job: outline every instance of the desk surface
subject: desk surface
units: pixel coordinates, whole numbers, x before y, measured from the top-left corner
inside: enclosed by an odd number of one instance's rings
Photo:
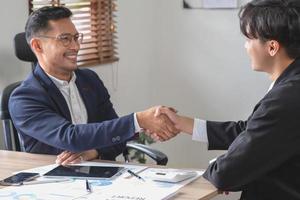
[[[4,151],[0,150],[0,158],[1,162],[0,167],[0,179],[10,176],[13,172],[32,168],[45,165],[53,164],[56,158],[56,156],[36,154],[32,154],[28,153],[20,152]],[[217,189],[202,177],[198,179],[179,190],[179,191],[172,199],[188,200],[193,199],[201,199],[206,200],[211,198],[217,195]]]

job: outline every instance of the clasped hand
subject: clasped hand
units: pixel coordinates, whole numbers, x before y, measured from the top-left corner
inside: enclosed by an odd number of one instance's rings
[[[165,141],[170,139],[176,136],[179,132],[184,130],[184,121],[180,116],[175,113],[177,112],[174,108],[162,106],[155,106],[144,111],[138,112],[136,114],[138,122],[141,128],[144,129],[146,134],[156,141]],[[95,149],[82,152],[76,153],[68,151],[64,151],[57,156],[56,163],[58,164],[65,165],[69,164],[78,163],[85,160],[90,160],[98,158],[98,153]]]
[[[137,112],[137,119],[140,126],[140,127],[144,129],[146,134],[156,141],[165,141],[170,139],[174,137],[181,131],[177,126],[177,117],[176,112],[177,112],[174,108],[162,106],[156,106],[141,112]]]

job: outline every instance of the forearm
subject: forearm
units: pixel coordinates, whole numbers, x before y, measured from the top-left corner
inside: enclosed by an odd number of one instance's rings
[[[88,150],[82,153],[81,155],[83,158],[83,160],[87,160],[102,159],[98,157],[100,156],[99,155],[97,150],[95,149],[91,149],[93,150]]]
[[[180,116],[178,121],[178,125],[176,125],[176,128],[180,129],[181,131],[191,135],[193,134],[194,120],[194,119],[188,117],[182,116]]]
[[[228,148],[240,133],[244,131],[246,128],[247,121],[240,121],[236,122],[230,121],[225,122],[207,121],[207,133],[209,144],[208,148],[210,149],[208,150],[227,150]]]
[[[21,117],[14,120],[14,122],[18,130],[21,134],[25,134],[53,147],[66,150],[73,152],[79,152],[91,149],[100,149],[119,144],[125,142],[134,136],[133,115],[129,115],[119,118],[98,123],[94,123],[73,125],[62,117],[56,114],[49,114],[43,118],[41,115],[34,114],[30,116],[33,118],[29,121]],[[25,121],[28,123],[23,123]]]

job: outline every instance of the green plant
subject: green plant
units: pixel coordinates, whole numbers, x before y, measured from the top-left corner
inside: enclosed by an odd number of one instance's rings
[[[130,150],[130,153],[134,152],[133,153],[133,154],[130,158],[131,160],[135,160],[140,163],[146,163],[146,159],[147,161],[145,154],[142,153],[138,151],[132,150]],[[152,138],[148,136],[144,133],[143,132],[139,134],[139,138],[135,141],[138,141],[136,142],[142,144],[149,145],[155,142]]]

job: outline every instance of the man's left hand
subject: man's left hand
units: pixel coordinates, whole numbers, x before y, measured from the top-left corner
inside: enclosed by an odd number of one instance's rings
[[[70,164],[79,163],[83,161],[88,160],[97,159],[98,157],[98,152],[94,149],[90,150],[89,150],[82,152],[78,153],[74,153],[69,151],[65,151],[58,155],[57,156],[56,163],[61,165],[65,165]]]

